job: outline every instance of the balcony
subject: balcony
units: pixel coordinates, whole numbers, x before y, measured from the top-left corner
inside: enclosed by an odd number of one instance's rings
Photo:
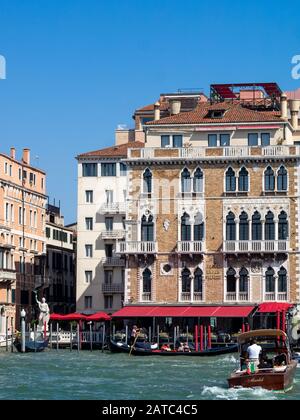
[[[117,243],[117,253],[126,254],[153,254],[157,253],[157,242],[147,241],[129,241],[127,242],[121,242]]]
[[[264,301],[271,301],[273,302],[278,301],[282,301],[284,302],[288,301],[288,293],[286,292],[265,292],[264,297]]]
[[[249,301],[249,293],[247,292],[227,292],[225,298],[226,302],[245,302]]]
[[[177,252],[181,254],[193,254],[191,253],[198,254],[203,253],[203,242],[201,241],[178,241],[177,244]]]
[[[101,206],[100,209],[99,213],[102,214],[113,214],[126,213],[126,207],[125,203],[122,203],[116,202],[114,203],[106,203]]]
[[[124,267],[125,265],[125,261],[119,257],[115,257],[117,256],[113,257],[103,257],[101,260],[102,265],[106,267]]]
[[[203,293],[201,292],[196,292],[192,293],[188,292],[181,292],[180,299],[181,302],[199,302],[203,301]]]
[[[40,287],[44,286],[45,287],[49,286],[49,277],[47,277],[43,275],[35,275],[35,287]]]
[[[12,283],[16,281],[16,272],[15,270],[5,269],[0,269],[0,282],[3,282]]]
[[[106,294],[120,294],[124,293],[124,285],[121,283],[117,283],[113,284],[114,283],[110,284],[102,284],[102,292]]]
[[[289,242],[285,240],[273,241],[268,241],[270,240],[265,241],[224,241],[223,246],[223,251],[226,253],[285,253],[289,251]]]
[[[126,234],[125,230],[105,230],[107,231],[102,231],[100,237],[101,235],[101,239],[106,240],[112,240],[121,239],[125,238],[125,234]]]
[[[172,148],[153,148],[147,147],[139,149],[129,149],[128,156],[131,159],[161,160],[168,159],[195,159],[199,158],[207,160],[225,158],[257,158],[285,156],[295,156],[299,155],[300,148],[298,146],[278,145],[271,145],[273,146],[261,147],[238,146],[220,147],[194,147]]]
[[[151,292],[144,292],[146,293],[142,293],[142,301],[145,302],[150,302],[151,300]]]

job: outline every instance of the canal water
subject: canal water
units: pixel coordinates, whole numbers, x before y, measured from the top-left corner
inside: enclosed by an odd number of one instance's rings
[[[209,358],[196,357],[192,358],[178,357],[137,357],[124,354],[115,354],[83,351],[79,353],[75,351],[62,350],[58,351],[53,350],[35,354],[0,353],[0,399],[43,399],[56,400],[60,399],[75,400],[87,399],[92,400],[110,400],[119,399],[123,400],[156,399],[186,400],[269,399],[300,399],[300,367],[297,371],[293,390],[285,394],[262,390],[258,388],[254,390],[228,389],[226,379],[229,374],[236,366],[236,355],[231,355]]]

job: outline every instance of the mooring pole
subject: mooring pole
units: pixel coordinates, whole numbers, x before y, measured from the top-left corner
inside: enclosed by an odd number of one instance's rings
[[[57,321],[56,336],[56,348],[58,352],[59,349],[59,324]]]
[[[36,353],[36,324],[34,324],[34,350]]]
[[[105,330],[105,322],[103,323],[102,336],[102,353],[104,352],[105,338],[105,333],[106,335]]]
[[[50,338],[49,336],[50,342],[50,347],[52,350],[52,321],[50,324]]]
[[[70,351],[72,351],[73,347],[73,329],[72,320],[70,323]]]
[[[14,348],[14,340],[13,325],[13,318],[11,318],[11,352],[12,352],[14,351],[13,346]]]
[[[92,353],[93,348],[93,344],[92,329],[92,321],[89,322],[90,338],[90,350]]]
[[[6,320],[6,350],[8,353],[8,321],[9,319],[7,315]]]
[[[24,309],[22,309],[21,312],[21,352],[24,353],[25,353],[25,351],[26,329],[25,321],[26,313]]]
[[[77,343],[78,353],[80,350],[80,327],[78,322],[77,324]]]
[[[127,345],[128,343],[128,325],[126,325],[125,330],[125,340],[127,341],[125,341]]]

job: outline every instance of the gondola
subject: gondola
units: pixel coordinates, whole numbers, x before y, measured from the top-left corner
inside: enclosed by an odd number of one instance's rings
[[[47,340],[41,339],[43,340],[35,340],[37,341],[31,340],[26,340],[25,345],[25,351],[26,353],[31,352],[41,352],[45,350],[48,346],[48,338]],[[20,352],[22,351],[22,344],[20,340],[16,340],[14,343],[14,345],[19,353]]]
[[[291,351],[286,333],[280,330],[258,330],[245,333],[239,335],[238,340],[240,355],[240,365],[239,369],[234,371],[228,379],[229,388],[238,387],[250,388],[255,387],[261,387],[268,390],[285,391],[290,389],[293,384],[293,379],[297,368],[298,360],[293,360]],[[258,366],[251,366],[251,362],[247,360],[247,348],[254,338],[262,348],[262,352]]]
[[[131,352],[132,355],[139,356],[183,356],[187,357],[200,356],[217,356],[225,354],[232,353],[236,352],[238,348],[237,344],[230,343],[222,347],[215,348],[199,351],[192,350],[189,352],[179,352],[175,350],[169,351],[165,351],[157,349],[157,345],[152,346],[148,343],[143,344],[145,345],[138,344],[133,347],[131,351],[131,346],[123,342],[118,342],[111,339],[110,342],[110,351],[113,353],[125,353],[129,354]]]

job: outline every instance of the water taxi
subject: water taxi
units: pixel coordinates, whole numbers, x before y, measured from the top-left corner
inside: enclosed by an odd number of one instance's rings
[[[278,330],[269,330],[265,329],[252,331],[240,334],[237,339],[240,353],[240,364],[239,369],[234,371],[228,379],[229,388],[238,387],[246,387],[244,388],[261,387],[270,390],[277,390],[286,391],[291,389],[297,366],[297,360],[293,360],[288,338],[285,332]],[[256,366],[248,360],[247,349],[252,340],[256,340],[257,344],[262,348],[259,359],[259,364]]]

